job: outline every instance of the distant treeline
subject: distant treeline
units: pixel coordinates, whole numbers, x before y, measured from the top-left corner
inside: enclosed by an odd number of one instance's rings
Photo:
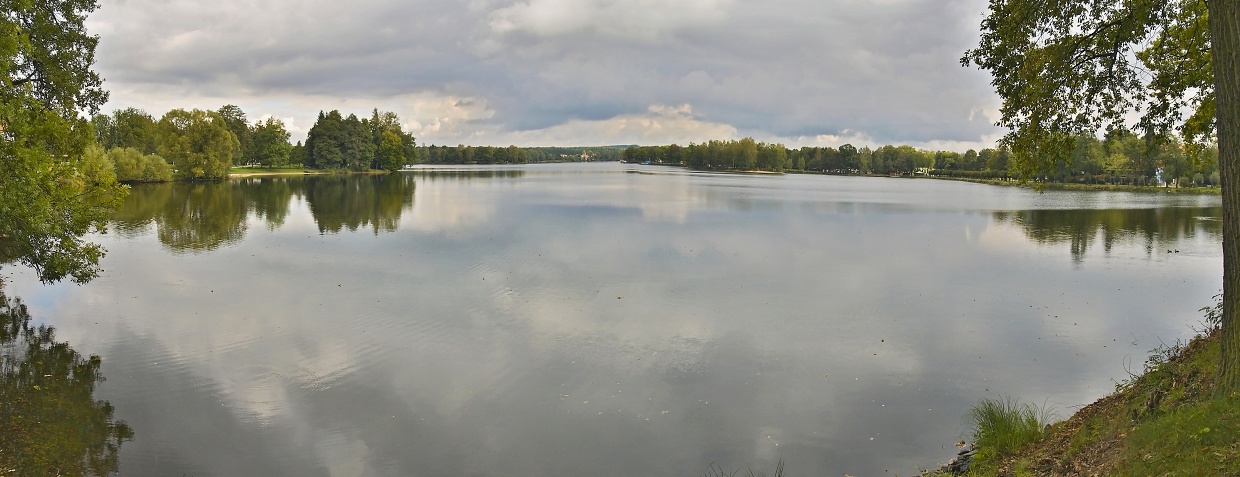
[[[398,170],[410,164],[515,164],[545,162],[620,161],[624,146],[582,147],[539,147],[535,148],[455,146],[418,146],[414,137],[403,130],[395,113],[374,109],[369,118],[343,114],[338,111],[320,112],[304,143],[289,144],[290,134],[281,120],[270,117],[251,123],[242,109],[234,105],[226,105],[215,111],[173,109],[158,119],[137,108],[117,109],[110,115],[97,113],[91,121],[99,148],[89,150],[88,159],[97,173],[112,173],[122,182],[157,182],[173,180],[219,180],[227,177],[231,167],[238,165],[268,167],[298,167],[327,170]]]
[[[884,146],[874,151],[867,147],[858,148],[848,143],[838,147],[806,147],[790,149],[781,144],[758,143],[750,137],[738,140],[721,141],[714,140],[699,144],[631,147],[624,151],[624,162],[654,164],[677,165],[706,170],[752,170],[777,172],[788,171],[817,172],[837,174],[910,174],[931,169],[938,163],[955,165],[964,162],[964,156],[958,153],[945,151],[936,152],[916,149],[909,146]],[[988,160],[994,167],[1006,170],[1006,154],[994,149],[983,150],[984,157],[973,151],[966,153],[972,166],[984,166]]]
[[[367,119],[334,111],[320,113],[304,143],[289,144],[290,135],[282,121],[270,117],[250,123],[241,107],[226,105],[215,111],[173,109],[157,120],[142,110],[131,108],[95,115],[91,120],[99,147],[86,154],[92,173],[110,173],[123,182],[156,182],[174,179],[215,180],[226,178],[231,166],[294,167],[334,170],[398,170],[409,164],[518,164],[548,162],[622,161],[636,163],[679,165],[702,170],[787,171],[839,174],[922,175],[984,179],[1010,179],[1008,151],[999,147],[959,152],[922,150],[907,146],[886,145],[875,149],[854,146],[786,148],[783,144],[760,143],[751,138],[725,141],[713,140],[699,144],[654,146],[560,147],[418,146],[414,137],[402,129],[398,115],[374,109]],[[1203,186],[1219,184],[1216,146],[1187,147],[1174,138],[1142,138],[1128,130],[1115,130],[1102,138],[1086,135],[1065,138],[1073,146],[1050,175],[1024,178],[1039,181],[1105,184]]]
[[[628,146],[572,147],[532,147],[522,148],[515,146],[502,147],[482,146],[439,146],[431,145],[418,148],[419,163],[430,164],[517,164],[555,162],[612,162],[621,161],[623,152]]]
[[[1176,185],[1180,187],[1207,186],[1218,186],[1220,182],[1218,163],[1218,150],[1216,145],[1184,145],[1175,135],[1153,138],[1140,136],[1128,130],[1116,130],[1100,139],[1089,135],[1080,135],[1069,139],[1073,144],[1070,156],[1059,160],[1055,172],[1036,179],[1054,182],[1128,185]]]
[[[963,152],[922,150],[905,145],[899,146],[888,145],[873,149],[845,144],[839,147],[806,147],[790,149],[781,144],[757,143],[751,137],[739,140],[722,141],[714,140],[702,144],[653,146],[631,146],[623,151],[623,161],[632,163],[676,165],[705,170],[739,170],[812,172],[848,175],[874,174],[883,175],[921,175],[983,179],[1010,179],[1009,152],[1003,148],[989,148]],[[1071,139],[1076,143],[1071,153],[1058,161],[1054,174],[1024,178],[1039,181],[1105,184],[1203,186],[1219,184],[1216,146],[1188,147],[1173,136],[1156,139],[1140,137],[1130,131],[1118,130],[1109,133],[1103,138],[1081,135]]]
[[[305,144],[289,144],[290,135],[281,119],[269,117],[251,124],[242,109],[234,105],[226,105],[215,111],[173,109],[157,120],[146,112],[133,108],[115,110],[111,115],[97,114],[91,120],[103,159],[111,163],[118,180],[130,182],[166,181],[173,178],[191,180],[217,180],[226,178],[233,165],[253,165],[269,167],[297,166],[320,169],[379,170],[396,171],[417,157],[414,137],[402,130],[396,113],[373,110],[371,117],[360,119],[352,113],[346,117],[335,111],[320,114],[310,130]],[[167,170],[156,163],[161,159],[169,166]],[[93,157],[98,160],[100,151],[92,151]]]

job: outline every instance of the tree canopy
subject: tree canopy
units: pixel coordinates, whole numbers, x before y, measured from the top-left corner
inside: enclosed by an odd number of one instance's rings
[[[1080,136],[1124,130],[1133,111],[1141,115],[1136,125],[1149,150],[1176,133],[1197,152],[1216,137],[1223,199],[1223,246],[1224,266],[1221,371],[1219,389],[1225,393],[1240,390],[1240,280],[1240,194],[1236,182],[1240,177],[1240,0],[991,0],[989,15],[982,21],[980,44],[962,57],[962,65],[975,65],[993,74],[992,84],[1003,100],[999,125],[1010,130],[1001,142],[1011,150],[1010,166],[1024,178],[1050,173],[1062,164],[1072,165],[1072,152]],[[1110,167],[1149,168],[1144,164],[1114,164]]]
[[[228,128],[225,118],[214,112],[195,109],[191,111],[176,108],[163,116],[157,125],[158,135],[158,154],[174,164],[177,177],[193,180],[220,180],[226,178],[235,158],[240,152],[240,144],[237,138]]]
[[[281,120],[273,117],[269,117],[264,120],[257,122],[249,128],[250,144],[249,159],[259,164],[269,167],[281,167],[288,164],[293,147],[289,142],[290,134]]]
[[[416,156],[416,145],[413,136],[403,131],[399,123],[399,117],[393,112],[381,112],[375,108],[370,119],[360,119],[351,114],[345,118],[337,109],[327,113],[321,113],[308,134],[305,145],[305,158],[308,166],[324,169],[380,170],[397,171]]]
[[[92,230],[101,230],[125,193],[112,175],[97,175],[98,168],[85,166],[83,151],[95,139],[90,123],[79,115],[83,112],[94,113],[107,97],[98,75],[91,70],[97,38],[86,33],[83,21],[97,6],[94,0],[0,0],[0,160],[5,174],[0,174],[0,262],[18,261],[35,269],[42,281],[57,281],[67,276],[80,283],[99,274],[98,262],[104,252],[98,245],[84,241],[81,237]]]

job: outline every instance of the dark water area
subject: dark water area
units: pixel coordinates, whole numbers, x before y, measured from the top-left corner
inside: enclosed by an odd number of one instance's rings
[[[87,284],[42,286],[28,270],[5,267],[5,294],[23,298],[33,318],[81,353],[102,358],[93,399],[105,402],[134,435],[119,448],[121,475],[595,475],[640,476],[702,475],[710,464],[771,472],[782,457],[788,475],[907,475],[949,459],[968,428],[962,417],[978,398],[1009,396],[1053,406],[1061,418],[1107,393],[1141,365],[1149,349],[1189,336],[1221,285],[1221,210],[1217,196],[1028,190],[948,181],[820,176],[718,174],[612,163],[499,167],[421,168],[393,175],[248,178],[217,184],[135,186],[109,233],[93,237],[108,249],[103,276]]]

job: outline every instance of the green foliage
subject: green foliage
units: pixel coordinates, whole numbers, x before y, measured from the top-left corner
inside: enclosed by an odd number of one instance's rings
[[[61,475],[106,476],[117,471],[119,449],[122,443],[133,438],[133,430],[124,423],[113,420],[113,408],[107,401],[95,401],[93,395],[97,383],[103,380],[100,370],[101,359],[97,356],[84,357],[63,342],[56,341],[53,329],[46,326],[32,327],[30,314],[20,300],[11,300],[0,291],[0,437],[0,474],[30,476],[57,476]]]
[[[97,7],[93,0],[35,1],[0,0],[0,159],[4,164],[4,174],[0,174],[0,262],[17,261],[35,269],[44,282],[56,281],[68,276],[81,283],[99,274],[98,261],[104,251],[97,245],[85,242],[79,237],[93,230],[102,230],[125,191],[100,168],[97,155],[87,160],[83,154],[93,135],[91,124],[79,116],[82,111],[94,112],[108,97],[97,74],[90,70],[97,39],[87,34],[83,24],[86,15]]]
[[[308,159],[307,150],[300,140],[290,149],[289,160],[289,166],[303,166],[308,165]]]
[[[255,123],[250,131],[251,145],[249,158],[258,164],[268,167],[282,167],[288,164],[293,147],[288,141],[290,136],[281,120],[269,116],[266,120]]]
[[[661,146],[629,147],[623,151],[623,160],[632,163],[647,163],[684,165],[696,169],[749,171],[758,170],[780,172],[789,166],[789,152],[783,144],[756,143],[751,137],[730,141],[711,140],[703,144],[692,144],[683,148],[677,145]]]
[[[118,181],[113,165],[104,152],[102,148],[96,145],[89,145],[84,151],[80,170],[82,175],[88,182],[97,183],[114,183]]]
[[[880,174],[906,174],[911,173],[920,168],[938,167],[941,163],[944,169],[964,170],[960,154],[944,151],[934,152],[921,150],[905,145],[896,147],[888,145],[873,151],[868,172]]]
[[[374,154],[369,167],[376,170],[398,171],[411,159],[416,156],[416,146],[414,138],[409,134],[402,131],[397,114],[392,112],[380,112],[377,108],[373,110],[371,119],[366,123],[370,129],[374,150]]]
[[[1240,399],[1215,399],[1185,405],[1135,428],[1131,433],[1130,444],[1125,450],[1126,456],[1124,470],[1124,475],[1236,475],[1240,470],[1240,447],[1235,436],[1240,436]]]
[[[240,144],[235,135],[227,128],[224,118],[217,113],[195,109],[191,111],[180,109],[174,109],[165,114],[158,123],[158,154],[173,163],[177,177],[192,180],[221,180],[227,177],[228,172],[240,150]]]
[[[225,126],[237,139],[239,146],[239,151],[234,158],[233,163],[242,164],[247,164],[258,161],[253,157],[251,129],[245,113],[238,105],[228,104],[215,111]]]
[[[1197,148],[1210,142],[1216,125],[1215,113],[1214,74],[1210,49],[1208,18],[1205,1],[1197,0],[1174,0],[1169,3],[1173,6],[1163,19],[1162,32],[1147,48],[1135,54],[1153,76],[1149,84],[1149,112],[1143,117],[1142,126],[1155,131],[1167,131],[1182,122],[1180,131],[1186,143]],[[1189,118],[1183,118],[1183,111],[1190,111]]]
[[[980,45],[963,56],[962,65],[974,64],[994,74],[993,84],[1004,101],[999,124],[1010,130],[1002,141],[1013,150],[1015,169],[1025,178],[1048,174],[1067,156],[1072,136],[1108,129],[1108,143],[1123,130],[1129,111],[1143,112],[1139,125],[1148,150],[1169,136],[1178,123],[1189,160],[1197,160],[1208,146],[1204,141],[1217,134],[1222,185],[1224,238],[1240,234],[1240,194],[1233,193],[1234,182],[1240,175],[1240,27],[1240,0],[1064,0],[1050,3],[1038,0],[991,0],[989,16],[983,21]],[[1240,390],[1240,299],[1240,251],[1230,239],[1223,242],[1225,312],[1222,331],[1228,341],[1222,354],[1220,394]],[[1131,169],[1135,184],[1143,185],[1148,163],[1111,160],[1111,167]],[[1191,177],[1185,169],[1176,173],[1181,177]],[[1180,113],[1192,111],[1186,120]],[[1108,148],[1113,160],[1116,150]]]
[[[173,176],[172,167],[160,156],[153,154],[144,154],[137,149],[116,147],[108,151],[106,157],[114,168],[117,181],[133,183],[138,182],[164,182],[172,180]]]
[[[405,153],[399,133],[385,129],[381,134],[381,138],[377,150],[375,168],[391,171],[396,171],[401,169],[405,163]]]
[[[1194,80],[1185,83],[1201,89],[1197,97],[1185,97],[1183,85],[1171,80],[1200,72],[1176,70],[1178,64],[1167,56],[1171,49],[1195,62],[1208,64],[1209,52],[1194,42],[1184,43],[1181,35],[1188,31],[1182,22],[1197,23],[1198,1],[1166,2],[1158,0],[1064,0],[1051,5],[1034,0],[992,1],[989,16],[981,23],[982,37],[978,47],[967,52],[961,60],[963,65],[973,64],[994,74],[992,84],[1004,100],[999,125],[1010,129],[1001,143],[1012,151],[1014,171],[1027,178],[1053,173],[1057,163],[1069,157],[1077,135],[1123,128],[1127,112],[1138,108],[1147,111],[1141,123],[1155,137],[1165,136],[1182,105],[1197,109],[1212,98],[1213,82]],[[1157,78],[1151,85],[1145,82],[1147,68]],[[1131,62],[1134,53],[1144,61],[1144,66]],[[1136,50],[1144,45],[1153,45],[1144,50]]]
[[[1204,308],[1206,329],[1190,341],[1161,346],[1151,352],[1141,373],[1117,385],[1115,393],[1085,407],[1069,419],[1051,426],[1044,437],[1017,450],[1020,459],[1001,462],[990,454],[971,468],[968,476],[1000,475],[1000,469],[1011,469],[1006,475],[1021,475],[1022,470],[1030,475],[1240,475],[1240,394],[1214,396],[1220,381],[1219,370],[1223,333],[1218,326],[1222,311],[1221,300],[1213,306]],[[1000,403],[989,405],[1001,409],[988,414],[1017,406]],[[1014,420],[1033,420],[1027,415]]]
[[[91,122],[95,129],[96,141],[107,150],[118,147],[127,148],[134,148],[146,154],[153,154],[156,149],[156,122],[153,117],[139,109],[127,108],[115,110],[111,116],[98,114],[92,117]]]
[[[325,115],[320,112],[319,118],[309,131],[306,143],[309,166],[321,169],[350,169],[359,170],[364,169],[373,153],[373,146],[369,128],[353,115],[344,118],[339,111],[334,110]]]
[[[979,451],[975,459],[975,465],[983,469],[996,464],[1001,459],[1042,438],[1049,420],[1048,411],[1031,404],[1009,399],[983,399],[971,408],[970,417],[975,428],[974,435],[974,445]]]
[[[1220,331],[1222,304],[1221,299],[1215,306],[1204,308],[1206,328],[1201,335],[1186,343],[1180,342],[1153,350],[1145,364],[1144,373],[1116,387],[1128,398],[1124,409],[1134,425],[1123,430],[1127,437],[1121,469],[1127,475],[1232,475],[1240,471],[1240,442],[1235,439],[1240,433],[1240,401],[1235,395],[1214,397],[1215,379],[1218,375],[1221,342]]]

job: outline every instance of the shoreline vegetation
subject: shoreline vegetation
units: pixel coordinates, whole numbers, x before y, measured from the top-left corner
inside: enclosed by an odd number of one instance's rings
[[[294,174],[327,174],[349,172],[399,171],[410,165],[479,165],[619,161],[632,164],[678,166],[696,170],[741,173],[794,173],[898,177],[928,177],[1000,185],[1031,185],[1039,189],[1184,192],[1218,194],[1220,178],[1216,145],[1186,145],[1174,136],[1150,139],[1127,130],[1115,130],[1101,138],[1083,134],[1072,138],[1073,147],[1047,173],[1023,178],[1013,176],[1011,152],[1002,147],[959,152],[922,150],[907,145],[816,147],[787,148],[783,144],[758,142],[751,138],[658,146],[619,145],[582,147],[453,146],[419,145],[411,134],[402,130],[400,118],[394,113],[374,109],[367,118],[334,110],[320,114],[303,142],[289,143],[290,134],[281,120],[269,117],[251,123],[240,106],[226,105],[214,111],[173,109],[158,119],[140,109],[128,108],[93,116],[90,121],[96,145],[86,152],[87,170],[125,183],[222,180],[234,175],[241,177]]]
[[[1116,385],[1116,391],[1079,409],[1065,420],[1046,425],[1047,409],[1014,401],[981,400],[974,408],[971,416],[975,427],[972,448],[966,447],[959,456],[971,455],[922,474],[930,476],[963,475],[981,477],[1002,476],[1087,475],[1240,475],[1240,396],[1239,392],[1221,396],[1216,391],[1220,354],[1222,301],[1205,309],[1205,328],[1192,338],[1152,350],[1140,374],[1133,374]]]
[[[958,181],[989,185],[1032,188],[1042,190],[1073,190],[1096,191],[1154,193],[1221,195],[1221,187],[1179,187],[1101,184],[1050,182],[1037,182],[997,179],[975,179],[945,176],[920,176],[917,178],[923,178]]]

